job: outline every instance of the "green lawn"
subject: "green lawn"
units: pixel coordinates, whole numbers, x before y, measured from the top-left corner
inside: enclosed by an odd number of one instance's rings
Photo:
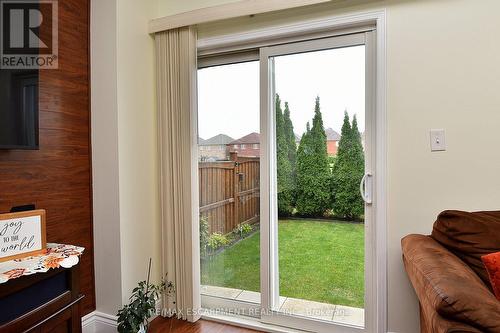
[[[357,307],[363,307],[364,301],[364,225],[340,222],[330,222],[302,220],[279,220],[279,247],[280,295],[285,296],[327,303],[345,305]],[[256,291],[260,291],[259,258],[260,233],[256,233],[209,259],[202,260],[202,284]]]

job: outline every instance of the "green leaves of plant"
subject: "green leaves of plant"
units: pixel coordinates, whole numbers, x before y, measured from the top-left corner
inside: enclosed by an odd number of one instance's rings
[[[148,323],[148,319],[155,313],[156,307],[156,301],[162,293],[166,293],[168,295],[175,293],[175,288],[172,282],[164,279],[158,284],[150,284],[148,285],[146,281],[140,281],[137,287],[134,288],[129,299],[130,303],[118,311],[118,332],[123,333],[135,333],[140,329],[140,325],[143,324],[147,329]]]

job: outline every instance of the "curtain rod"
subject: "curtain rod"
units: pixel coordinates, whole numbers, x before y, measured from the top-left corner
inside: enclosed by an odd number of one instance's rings
[[[332,2],[337,0],[244,0],[236,2],[199,9],[154,19],[150,20],[148,29],[150,34],[176,28],[227,19],[270,12],[310,5],[328,2]]]

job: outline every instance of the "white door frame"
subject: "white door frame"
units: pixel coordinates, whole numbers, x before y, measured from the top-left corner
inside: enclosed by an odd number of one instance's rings
[[[247,32],[198,39],[198,54],[207,55],[221,53],[238,49],[246,49],[250,46],[263,46],[272,44],[281,39],[288,42],[305,35],[320,35],[325,37],[354,32],[360,27],[373,24],[376,28],[376,33],[373,53],[374,53],[375,86],[371,92],[374,96],[375,118],[374,148],[376,159],[374,163],[376,171],[373,178],[374,216],[376,223],[373,227],[374,239],[374,270],[375,274],[373,279],[374,297],[373,321],[375,326],[374,332],[387,332],[387,253],[386,172],[387,165],[386,110],[386,35],[385,10],[355,12],[345,15],[333,16],[316,20],[310,20],[287,25],[276,26]],[[261,161],[261,165],[269,170],[269,166],[266,161]],[[197,139],[197,129],[193,129],[192,136]],[[194,220],[193,225],[198,228],[199,221]],[[260,304],[264,309],[268,304]],[[270,291],[261,289],[261,293]],[[370,92],[366,90],[367,97]],[[193,161],[194,166],[198,161]],[[266,150],[261,153],[266,154]]]

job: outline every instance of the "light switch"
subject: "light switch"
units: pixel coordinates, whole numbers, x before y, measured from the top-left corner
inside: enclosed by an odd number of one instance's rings
[[[446,149],[445,137],[445,133],[444,129],[431,129],[430,131],[431,151],[445,151]]]

